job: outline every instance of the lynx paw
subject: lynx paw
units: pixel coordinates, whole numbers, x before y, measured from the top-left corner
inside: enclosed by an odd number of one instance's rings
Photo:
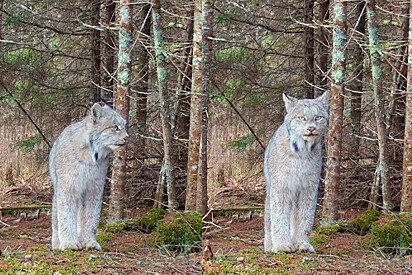
[[[313,253],[315,253],[315,250],[313,246],[308,242],[303,242],[296,244],[296,246],[297,250],[301,251],[305,251]]]
[[[281,252],[291,253],[296,251],[296,250],[295,246],[291,244],[282,243],[280,244],[274,244],[272,250],[272,251],[276,253]]]
[[[59,250],[81,250],[82,248],[81,244],[79,243],[81,242],[61,242],[59,246]]]
[[[96,250],[101,251],[102,249],[100,245],[97,241],[93,240],[89,240],[89,241],[83,243],[83,247],[86,249],[92,250]]]

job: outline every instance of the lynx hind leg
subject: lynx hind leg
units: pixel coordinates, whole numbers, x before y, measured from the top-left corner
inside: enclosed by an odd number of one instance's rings
[[[316,208],[317,192],[317,186],[313,186],[312,188],[308,188],[300,193],[299,201],[300,201],[296,210],[292,223],[294,228],[293,241],[295,245],[297,250],[301,251],[305,251],[315,253],[315,249],[310,243],[310,233],[311,233],[315,217]]]
[[[265,201],[264,218],[264,251],[267,252],[271,252],[272,250],[272,240],[271,225],[271,221],[270,217],[271,211],[269,201],[269,194],[267,194],[266,197]]]
[[[52,242],[51,246],[53,250],[55,249],[59,249],[60,244],[59,237],[58,220],[57,213],[58,209],[57,208],[56,195],[53,196],[52,207]]]
[[[104,188],[104,184],[102,184],[90,190],[89,190],[88,194],[84,197],[83,206],[79,212],[78,228],[80,238],[83,248],[93,250],[102,250],[101,245],[97,242],[96,237],[97,228],[99,224],[102,201],[103,190]]]
[[[72,194],[66,194],[62,195],[56,194],[57,215],[58,225],[59,247],[60,250],[81,250],[82,246],[79,241],[77,231],[77,222],[76,218],[77,210],[77,201]]]

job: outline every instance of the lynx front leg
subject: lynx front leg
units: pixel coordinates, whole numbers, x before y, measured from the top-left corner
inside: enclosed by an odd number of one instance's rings
[[[270,201],[271,214],[270,218],[271,222],[272,246],[272,251],[276,253],[279,252],[293,252],[296,250],[292,242],[290,231],[290,218],[291,214],[292,200],[288,191],[285,192],[282,191],[278,192],[272,192],[272,197]]]
[[[315,186],[311,186],[301,191],[299,198],[299,202],[292,222],[294,229],[293,242],[298,250],[311,252],[313,253],[316,251],[310,243],[310,235],[313,225],[315,217],[317,196],[317,191],[318,187],[316,184]]]
[[[78,250],[83,249],[79,241],[77,233],[77,222],[76,218],[78,201],[74,198],[72,194],[68,194],[61,192],[56,195],[57,214],[58,228],[58,236],[60,243],[58,248],[61,250]]]
[[[81,239],[83,247],[87,249],[101,250],[101,246],[96,240],[96,233],[100,218],[100,213],[101,209],[104,184],[96,184],[93,188],[89,189],[83,200],[82,205],[82,211],[79,215],[79,235]]]
[[[264,219],[264,250],[265,252],[269,252],[272,251],[272,240],[271,225],[271,221],[270,217],[271,213],[270,203],[269,196],[270,198],[269,190],[267,190],[267,194],[265,200]]]

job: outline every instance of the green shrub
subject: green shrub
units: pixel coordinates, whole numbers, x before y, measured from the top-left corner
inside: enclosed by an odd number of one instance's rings
[[[368,241],[371,248],[375,248],[380,250],[386,253],[398,254],[403,255],[408,254],[412,254],[412,214],[401,214],[393,216],[390,221],[382,225],[373,225],[370,231],[371,235]]]
[[[180,213],[174,214],[174,217],[157,224],[154,237],[151,243],[157,247],[169,249],[168,250],[186,253],[200,248],[201,241],[202,219],[201,214],[197,212],[187,212],[185,213]]]

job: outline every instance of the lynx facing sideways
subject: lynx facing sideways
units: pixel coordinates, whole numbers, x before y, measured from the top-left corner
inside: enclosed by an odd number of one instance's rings
[[[329,93],[325,92],[320,98],[298,100],[284,94],[283,98],[287,114],[282,125],[278,129],[270,140],[264,155],[264,173],[266,184],[265,217],[264,226],[264,252],[293,252],[297,250],[315,252],[314,247],[310,244],[309,237],[314,221],[316,207],[317,193],[320,177],[322,162],[322,148],[323,138],[326,132],[328,123],[328,107]]]
[[[64,129],[54,144],[50,152],[49,171],[54,191],[52,207],[52,249],[68,250],[92,249],[101,250],[101,246],[96,240],[96,230],[99,223],[103,192],[108,166],[108,156],[112,150],[124,145],[128,136],[125,127],[125,120],[108,106],[102,106],[96,103],[91,109],[90,114],[81,121],[73,124]]]

